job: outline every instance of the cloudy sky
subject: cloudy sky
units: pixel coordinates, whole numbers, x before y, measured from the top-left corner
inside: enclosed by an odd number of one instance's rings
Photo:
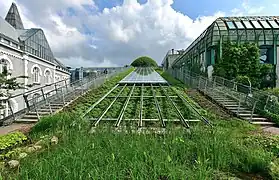
[[[118,66],[128,64],[136,57],[144,55],[150,56],[160,63],[168,50],[173,48],[178,49],[186,48],[194,39],[218,17],[223,16],[258,15],[279,15],[279,0],[235,0],[231,1],[219,0],[114,0],[0,0],[0,16],[4,18],[12,2],[16,3],[20,12],[25,28],[30,28],[35,27],[43,29],[47,37],[55,56],[68,66],[76,67],[85,66]]]

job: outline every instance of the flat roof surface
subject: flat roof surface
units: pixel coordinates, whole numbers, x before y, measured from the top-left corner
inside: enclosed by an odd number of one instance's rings
[[[150,68],[137,68],[137,69],[128,75],[119,82],[121,84],[146,84],[144,83],[151,84],[157,84],[159,83],[166,84],[167,82],[164,78],[157,73],[154,69]]]

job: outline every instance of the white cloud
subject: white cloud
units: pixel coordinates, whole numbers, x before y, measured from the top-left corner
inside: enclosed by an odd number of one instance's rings
[[[218,17],[228,15],[224,13],[218,11],[210,16],[203,16],[193,19],[181,13],[176,11],[172,8],[173,0],[149,0],[144,4],[140,4],[135,0],[124,0],[123,6],[117,6],[109,9],[105,8],[102,12],[99,12],[93,0],[50,0],[46,1],[31,0],[21,1],[17,0],[17,4],[26,28],[36,27],[42,27],[45,33],[56,57],[60,58],[66,65],[77,66],[111,66],[128,64],[135,58],[142,55],[149,55],[160,63],[168,49],[174,48],[176,49],[185,48],[197,37]],[[269,6],[265,3],[254,5],[248,0],[244,0],[242,5],[239,9],[233,8],[229,15],[249,15],[269,13],[276,12],[271,9],[276,6],[278,0],[270,0]],[[0,1],[0,15],[4,17],[13,0]],[[84,6],[91,7],[95,12],[88,11]],[[68,11],[70,7],[72,12]]]

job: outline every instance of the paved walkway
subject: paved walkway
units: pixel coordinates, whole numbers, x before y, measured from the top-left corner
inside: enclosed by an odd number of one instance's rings
[[[277,127],[262,127],[262,129],[265,133],[266,132],[276,135],[279,135],[279,128]]]
[[[31,127],[35,125],[36,124],[23,124],[16,123],[6,126],[4,126],[0,127],[0,135],[4,135],[9,133],[12,132],[16,131],[20,131],[24,133],[28,131]]]

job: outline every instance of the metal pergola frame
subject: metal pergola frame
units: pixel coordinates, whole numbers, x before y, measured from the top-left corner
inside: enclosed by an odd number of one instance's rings
[[[86,117],[93,122],[93,127],[95,127],[101,122],[99,121],[115,122],[114,126],[119,127],[122,121],[130,121],[134,122],[137,121],[138,128],[143,127],[143,122],[160,122],[162,128],[166,128],[166,122],[171,122],[178,123],[182,124],[184,128],[191,128],[189,123],[194,122],[200,122],[202,121],[207,124],[211,125],[207,119],[201,116],[198,110],[178,92],[168,84],[154,84],[144,83],[140,84],[136,83],[133,84],[130,83],[126,84],[118,84],[115,86],[88,109],[81,117]],[[139,100],[140,104],[138,113],[136,118],[132,118],[126,119],[123,118],[128,105],[131,99],[135,99],[135,98]],[[158,98],[165,98],[172,106],[168,108],[172,108],[176,114],[178,118],[168,119],[164,118],[162,110]],[[144,104],[144,100],[152,98],[154,101],[157,117],[147,118],[143,118]],[[105,116],[111,108],[115,102],[125,97],[125,101],[117,118],[109,117],[105,118]],[[112,99],[109,104],[98,117],[89,117],[89,113],[94,110],[94,108],[100,104],[104,99]],[[175,99],[181,101],[183,105],[183,108],[188,108],[195,118],[191,119],[185,119],[181,111],[175,101]],[[126,87],[130,89],[128,95],[121,95]],[[144,91],[147,87],[153,95],[145,95]],[[139,89],[140,96],[134,94],[135,87]],[[115,96],[110,95],[118,88],[120,89]],[[161,91],[163,95],[156,95],[156,89]]]

